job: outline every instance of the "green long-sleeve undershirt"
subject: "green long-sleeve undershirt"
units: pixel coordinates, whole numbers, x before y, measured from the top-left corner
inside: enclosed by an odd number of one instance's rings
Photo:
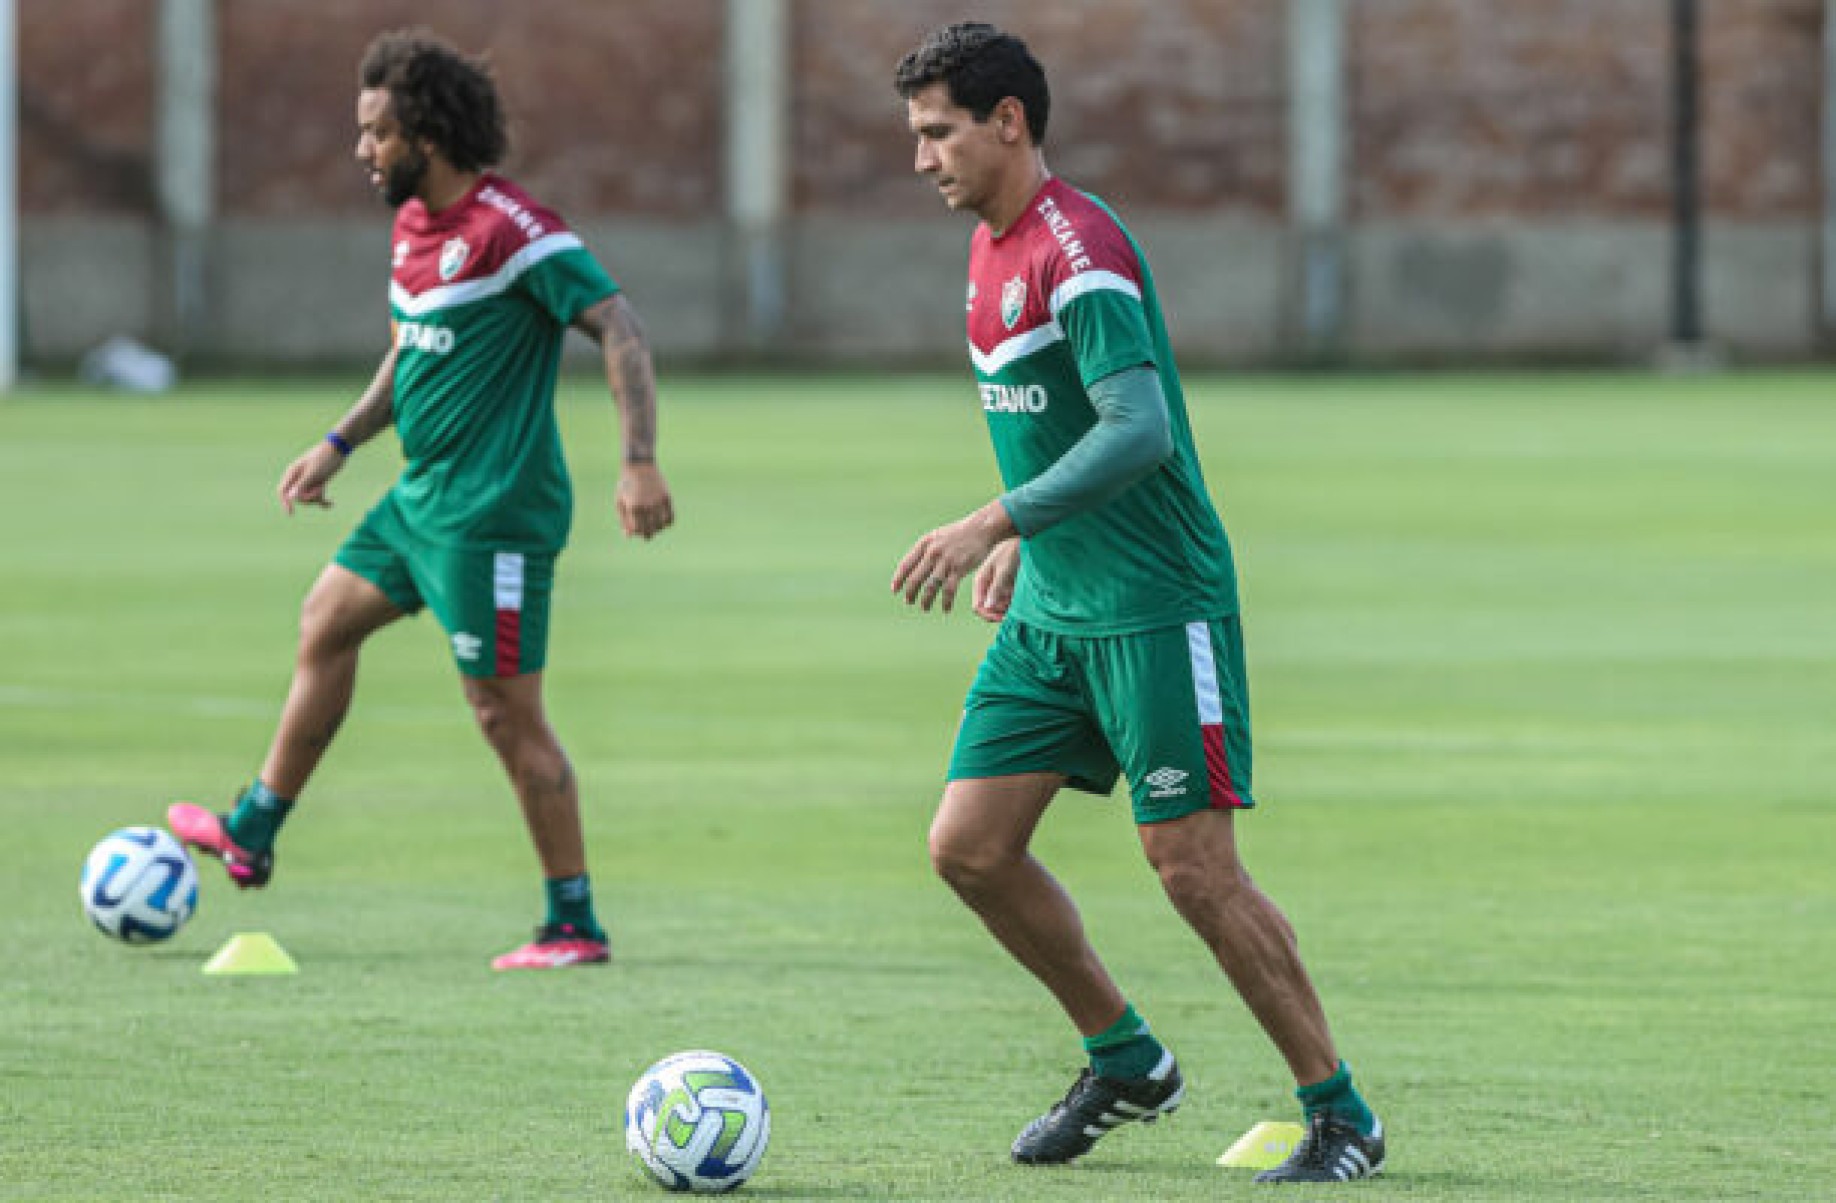
[[[1105,503],[1159,467],[1174,452],[1169,413],[1157,370],[1144,366],[1120,371],[1088,386],[1088,393],[1099,419],[1064,455],[1038,476],[999,498],[1021,537],[1032,537],[1067,519]]]

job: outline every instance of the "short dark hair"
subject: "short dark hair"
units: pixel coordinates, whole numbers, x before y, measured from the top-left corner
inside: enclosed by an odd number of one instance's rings
[[[1035,146],[1044,143],[1051,100],[1044,70],[1021,39],[984,22],[962,22],[935,29],[899,63],[895,75],[895,88],[906,99],[934,83],[945,83],[952,104],[967,110],[978,123],[986,120],[999,101],[1012,97],[1022,102],[1030,135]]]
[[[362,89],[386,88],[390,92],[396,118],[409,138],[430,141],[454,168],[467,172],[483,170],[500,162],[508,151],[508,138],[502,105],[485,61],[468,57],[423,28],[383,32],[370,43],[358,71]]]

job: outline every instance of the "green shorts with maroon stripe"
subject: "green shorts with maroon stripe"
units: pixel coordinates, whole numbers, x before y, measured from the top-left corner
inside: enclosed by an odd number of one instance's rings
[[[1011,619],[1003,622],[971,686],[948,772],[951,781],[1043,772],[1062,773],[1074,788],[1107,796],[1120,776],[1127,778],[1136,823],[1164,822],[1209,808],[1251,808],[1251,742],[1241,629],[1237,617],[1230,617],[1120,636],[1074,637],[1043,631]]]
[[[440,547],[416,539],[403,521],[392,494],[385,494],[336,552],[335,562],[375,585],[395,604],[410,615],[428,607],[449,635],[453,657],[462,674],[477,677],[509,677],[539,671],[544,667],[556,553],[501,549]]]

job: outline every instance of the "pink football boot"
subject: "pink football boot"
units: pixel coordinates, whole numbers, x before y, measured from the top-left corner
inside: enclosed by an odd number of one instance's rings
[[[250,852],[236,845],[229,837],[223,817],[195,804],[181,802],[170,805],[167,815],[168,828],[183,842],[222,861],[233,883],[243,889],[263,887],[269,881],[273,866],[273,851]]]
[[[609,944],[602,936],[596,937],[573,925],[565,924],[545,925],[537,929],[535,939],[530,943],[493,959],[493,970],[550,969],[609,962],[610,958]]]

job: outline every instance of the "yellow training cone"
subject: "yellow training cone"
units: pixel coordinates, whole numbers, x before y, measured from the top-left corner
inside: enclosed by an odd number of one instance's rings
[[[208,975],[276,975],[298,973],[298,966],[270,935],[260,932],[235,934],[204,966],[202,972]]]
[[[1218,1158],[1217,1165],[1235,1168],[1264,1169],[1279,1165],[1287,1159],[1304,1135],[1304,1128],[1299,1123],[1264,1121],[1255,1125]]]

